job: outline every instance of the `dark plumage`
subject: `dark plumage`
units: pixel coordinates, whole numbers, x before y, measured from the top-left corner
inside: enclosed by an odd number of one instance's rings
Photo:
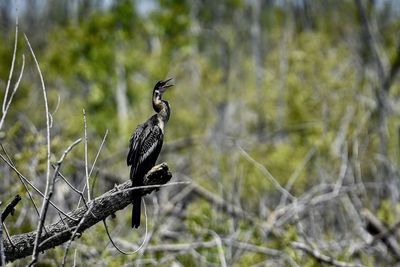
[[[168,87],[173,86],[167,83],[172,79],[169,79],[165,81],[159,81],[154,88],[152,102],[153,108],[157,113],[150,117],[145,123],[138,125],[130,140],[128,156],[127,157],[127,165],[131,166],[130,177],[132,181],[132,186],[142,186],[144,177],[147,173],[155,164],[162,147],[164,134],[164,125],[168,122],[170,114],[170,108],[168,102],[162,99],[162,95]],[[140,226],[141,202],[141,197],[136,191],[132,191],[132,202],[133,206],[132,213],[132,228],[137,228]]]

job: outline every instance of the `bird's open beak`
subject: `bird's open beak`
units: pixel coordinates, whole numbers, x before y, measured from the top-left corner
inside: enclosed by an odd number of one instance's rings
[[[163,84],[161,88],[163,93],[164,92],[165,92],[166,89],[170,87],[174,86],[174,84],[170,82],[174,79],[173,78],[169,78],[169,79],[163,81]]]

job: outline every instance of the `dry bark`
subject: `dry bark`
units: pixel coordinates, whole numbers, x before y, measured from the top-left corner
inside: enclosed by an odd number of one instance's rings
[[[131,186],[131,181],[128,180],[93,200],[88,203],[92,211],[87,213],[87,208],[84,206],[72,211],[68,214],[70,217],[75,218],[75,221],[66,217],[55,223],[45,226],[46,230],[40,239],[39,251],[41,252],[62,244],[70,240],[72,234],[79,225],[78,234],[82,234],[87,229],[111,215],[131,204],[131,194],[135,194],[139,193],[143,196],[150,193],[159,187],[153,187],[136,190],[128,190]],[[4,240],[4,249],[7,263],[27,256],[32,254],[36,235],[36,231],[32,232],[11,236],[11,242]],[[146,176],[144,182],[144,186],[161,185],[165,184],[171,179],[172,175],[169,171],[166,162],[154,167]],[[84,217],[83,223],[80,223]]]

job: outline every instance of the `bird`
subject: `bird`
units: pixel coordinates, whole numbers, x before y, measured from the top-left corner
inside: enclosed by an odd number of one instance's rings
[[[127,157],[127,165],[131,166],[130,173],[130,178],[132,182],[132,187],[143,186],[143,180],[148,171],[154,166],[159,155],[163,144],[164,132],[165,127],[170,117],[171,111],[168,101],[163,100],[163,95],[167,88],[175,85],[170,83],[173,78],[170,79],[158,81],[154,87],[152,97],[152,104],[153,108],[156,113],[143,123],[137,126],[130,139],[129,146],[129,151]],[[141,206],[141,195],[136,191],[132,191],[132,202],[133,206],[132,211],[132,228],[137,228],[140,226]]]

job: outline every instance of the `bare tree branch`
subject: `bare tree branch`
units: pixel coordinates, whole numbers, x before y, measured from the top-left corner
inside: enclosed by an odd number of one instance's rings
[[[44,198],[45,196],[36,186],[32,184],[33,183],[28,179],[10,162],[1,154],[0,153],[0,157],[21,179],[34,189],[40,196]],[[72,220],[74,220],[74,218],[68,216],[68,214],[62,210],[50,200],[49,203],[59,212],[65,216]]]
[[[8,95],[9,90],[13,73],[16,55],[17,50],[18,36],[18,16],[16,19],[15,34],[14,47],[12,61],[10,69],[9,76],[6,87],[5,95],[4,96],[2,109],[3,115],[6,113],[6,106]]]
[[[42,225],[42,227],[38,227],[38,235],[36,236],[34,248],[34,252],[32,256],[33,257],[32,261],[29,265],[34,265],[37,261],[37,256],[39,252],[38,249],[39,245],[39,241],[41,234],[41,230],[43,227],[45,222],[47,210],[48,210],[50,198],[51,198],[53,193],[55,180],[59,173],[62,164],[64,160],[67,155],[75,146],[81,142],[80,138],[73,143],[66,149],[58,162],[57,161],[56,167],[53,178],[52,179],[50,183],[50,187],[47,195],[46,195],[42,209],[44,213],[41,212],[40,220],[38,225]],[[35,256],[35,252],[37,253]]]
[[[198,241],[186,243],[179,243],[156,245],[150,245],[146,247],[145,252],[151,253],[158,252],[169,252],[173,253],[177,252],[188,251],[193,249],[204,248],[209,248],[218,246],[218,241],[215,239],[208,241]],[[285,253],[281,251],[276,249],[260,246],[253,244],[240,241],[230,238],[221,238],[220,242],[227,246],[231,246],[252,252],[267,255],[273,257],[278,257]],[[118,239],[117,242],[119,243],[128,249],[134,249],[138,246]]]
[[[398,42],[395,59],[393,61],[388,72],[388,73],[385,78],[382,87],[383,85],[383,90],[388,91],[389,91],[393,83],[395,77],[399,71],[400,69],[400,39]]]
[[[0,243],[0,266],[5,266],[5,257],[3,241],[2,235],[3,237],[3,231],[2,226],[3,222],[1,218],[3,214],[0,212]],[[0,202],[0,206],[2,204],[1,200]]]
[[[360,17],[365,37],[363,41],[366,41],[370,48],[376,62],[377,66],[378,75],[382,78],[385,77],[386,69],[385,71],[385,66],[382,54],[382,52],[379,48],[378,43],[373,32],[368,16],[362,1],[360,0],[355,0],[356,7]]]
[[[18,172],[16,172],[17,175],[20,181],[24,187],[24,188],[28,195],[30,200],[33,205],[37,215],[39,218],[40,214],[38,208],[34,200],[33,199],[32,195],[27,186],[24,180]],[[5,154],[10,164],[11,164],[15,167],[13,160],[11,158],[4,147],[3,144],[0,143],[0,146],[3,151]]]
[[[59,173],[62,164],[64,160],[67,155],[75,146],[81,142],[80,138],[73,143],[66,149],[58,162],[57,161],[56,167],[53,178],[50,182],[50,186],[48,192],[45,197],[41,212],[38,229],[37,231],[38,233],[35,239],[34,250],[33,249],[32,260],[30,264],[30,265],[34,265],[37,261],[38,260],[39,246],[39,242],[41,234],[41,230],[43,229],[46,217],[46,215],[49,205],[50,198],[52,197],[54,188],[55,180]]]
[[[148,230],[148,220],[147,213],[146,204],[143,198],[142,199],[144,208],[145,222],[145,235],[143,239],[143,241],[140,246],[139,246],[132,251],[124,251],[120,248],[117,245],[112,238],[108,229],[108,227],[106,223],[106,219],[103,220],[103,223],[108,237],[110,242],[116,250],[122,254],[127,255],[132,255],[137,253],[147,244],[148,238],[147,240]]]
[[[15,206],[18,204],[21,199],[20,195],[16,195],[14,199],[9,203],[1,214],[1,222],[3,223],[10,213],[12,214],[14,211]]]
[[[400,68],[400,39],[398,44],[394,61],[390,64],[385,61],[387,61],[383,49],[380,48],[379,43],[375,38],[377,34],[372,29],[371,24],[364,6],[363,5],[363,1],[359,0],[354,0],[360,17],[364,33],[364,41],[369,47],[371,51],[377,67],[377,77],[380,84],[375,88],[375,92],[377,107],[376,107],[379,118],[378,125],[378,132],[380,140],[380,154],[387,159],[388,155],[388,145],[387,120],[389,108],[388,99],[388,95],[394,79]],[[384,177],[387,176],[387,166],[383,163],[381,172],[384,172]]]
[[[136,190],[132,186],[130,179],[124,183],[119,185],[88,203],[89,206],[93,205],[91,212],[86,216],[85,220],[80,226],[77,232],[80,234],[86,230],[109,216],[131,204],[131,191],[137,191],[143,196],[150,193],[165,184],[171,179],[172,175],[169,171],[166,162],[154,167],[146,176],[144,180],[145,189]],[[71,237],[74,230],[80,223],[87,211],[87,208],[83,206],[69,213],[69,217],[79,218],[79,220],[72,220],[67,217],[55,223],[51,224],[46,227],[48,233],[43,234],[40,239],[38,251],[41,252],[67,242]],[[13,261],[31,255],[33,251],[34,242],[37,232],[31,232],[17,235],[10,237],[14,246],[8,241],[4,242],[6,261]],[[46,240],[46,242],[41,242]]]
[[[305,252],[320,262],[332,265],[332,266],[341,267],[360,267],[364,265],[358,264],[354,264],[341,261],[335,259],[329,256],[323,254],[318,250],[314,248],[312,248],[303,243],[299,242],[294,242],[291,244],[293,248],[301,250]]]
[[[295,197],[283,187],[282,187],[272,174],[269,172],[267,168],[258,162],[247,153],[242,147],[238,146],[239,151],[243,157],[251,163],[263,173],[270,181],[274,186],[282,195],[286,195],[287,198],[291,200],[295,200]]]
[[[85,150],[84,148],[85,166],[85,173],[86,181],[87,193],[87,197],[89,202],[91,201],[90,190],[89,178],[88,167],[88,161],[87,140],[87,128],[86,117],[86,113],[84,109],[83,108],[83,113],[84,131],[84,144]]]
[[[361,214],[365,221],[366,225],[366,230],[375,238],[371,241],[371,245],[379,240],[381,240],[395,258],[400,259],[400,246],[394,237],[389,234],[390,233],[386,226],[370,211],[367,209],[363,209]],[[396,227],[396,223],[391,231],[395,231]]]
[[[30,265],[34,265],[37,260],[38,254],[39,253],[37,245],[38,245],[44,223],[46,217],[49,199],[50,199],[50,192],[52,192],[54,185],[54,178],[52,181],[50,178],[50,171],[51,165],[50,161],[51,155],[51,148],[50,125],[50,117],[46,90],[42,73],[34,52],[28,39],[24,33],[24,36],[34,60],[40,77],[43,96],[45,106],[46,126],[46,134],[47,154],[46,181],[45,194],[45,198],[42,204],[40,214],[40,218],[37,229],[38,233],[35,247],[32,256],[32,261]]]
[[[81,192],[82,192],[81,196],[78,202],[77,207],[78,208],[80,204],[80,203],[82,199],[85,203],[86,206],[86,203],[83,194],[87,188],[85,187],[90,185],[88,185],[90,177],[94,169],[99,156],[102,149],[105,143],[105,141],[108,135],[108,128],[105,133],[103,138],[96,155],[94,161],[86,178],[87,179]],[[84,161],[85,174],[87,174],[87,171],[89,167],[87,160],[87,142],[86,137],[87,139],[86,128],[86,119],[84,120],[85,128],[85,163]],[[83,117],[86,118],[86,117],[87,116]],[[90,201],[90,199],[87,200]],[[89,195],[89,190],[88,193]]]
[[[9,74],[9,77],[7,82],[5,94],[3,99],[2,116],[0,120],[0,129],[2,129],[3,125],[14,96],[19,87],[19,85],[23,75],[25,63],[25,56],[23,53],[22,58],[22,64],[20,74],[17,81],[14,86],[13,90],[10,97],[8,97],[11,80],[13,74],[16,55],[17,48],[18,32],[18,18],[17,16],[16,21],[15,39],[14,48],[12,62]]]
[[[93,208],[93,201],[91,205],[89,207],[80,221],[78,225],[74,230],[69,240],[65,249],[63,259],[61,265],[62,267],[65,266],[66,259],[68,254],[68,251],[75,237],[81,235],[77,233],[85,221],[85,219],[87,219]]]
[[[191,186],[193,189],[192,194],[196,195],[205,199],[216,206],[216,207],[221,209],[225,211],[229,214],[233,216],[238,216],[236,217],[247,219],[252,222],[256,223],[254,216],[245,211],[241,208],[240,207],[227,202],[226,200],[214,194],[203,187],[192,181]]]
[[[5,266],[5,257],[3,241],[2,234],[3,236],[3,229],[2,227],[5,220],[8,216],[9,214],[13,214],[15,206],[18,204],[21,199],[20,195],[16,195],[14,199],[7,205],[3,212],[0,211],[0,256],[0,266]],[[0,204],[1,206],[1,201]]]

